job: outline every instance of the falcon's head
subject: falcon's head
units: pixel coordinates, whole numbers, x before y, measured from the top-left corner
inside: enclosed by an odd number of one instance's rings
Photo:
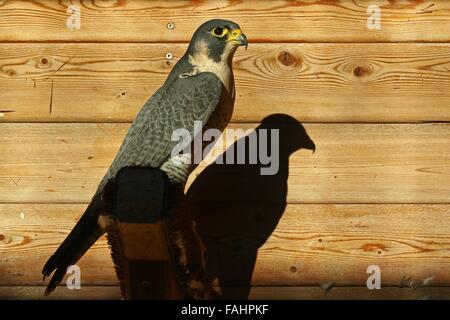
[[[190,55],[199,54],[205,54],[215,62],[218,62],[228,60],[232,57],[238,46],[247,46],[248,44],[247,37],[242,32],[238,24],[231,21],[219,19],[215,19],[206,22],[197,29],[192,38],[187,53]]]

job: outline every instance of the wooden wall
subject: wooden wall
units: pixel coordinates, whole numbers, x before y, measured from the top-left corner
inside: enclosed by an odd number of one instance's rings
[[[303,124],[305,132],[316,145],[316,152],[304,149],[290,155],[287,204],[265,203],[266,197],[257,197],[246,203],[236,203],[225,196],[207,207],[219,219],[244,212],[250,219],[236,217],[239,226],[254,226],[254,217],[265,220],[273,207],[284,209],[269,225],[267,240],[259,250],[252,279],[251,298],[412,298],[450,298],[450,2],[442,0],[431,1],[323,1],[315,0],[293,1],[63,1],[0,1],[0,298],[42,298],[43,286],[40,271],[44,263],[74,225],[116,152],[131,120],[145,101],[161,83],[185,49],[192,33],[201,22],[216,17],[231,19],[240,24],[250,41],[248,51],[238,50],[234,63],[237,92],[236,108],[231,127],[255,128],[265,116],[275,113],[289,114]],[[82,271],[82,290],[70,291],[61,286],[50,298],[118,298],[119,294],[105,239],[101,239],[79,263]],[[368,290],[366,267],[379,264],[382,274],[382,290]],[[381,30],[367,29],[367,6],[377,4],[381,10]],[[77,4],[81,10],[81,30],[66,28],[69,4]],[[236,176],[219,171],[214,182],[217,188],[235,183]],[[204,164],[192,175],[191,182],[205,170]],[[174,55],[172,61],[166,58],[167,53]]]

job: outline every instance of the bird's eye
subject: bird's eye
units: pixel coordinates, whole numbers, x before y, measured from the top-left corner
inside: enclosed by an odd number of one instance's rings
[[[213,29],[213,31],[215,35],[219,36],[223,34],[224,30],[223,28],[217,27]]]
[[[214,36],[219,37],[223,37],[226,33],[226,29],[224,28],[219,27],[215,27],[215,28],[211,30],[211,32]]]

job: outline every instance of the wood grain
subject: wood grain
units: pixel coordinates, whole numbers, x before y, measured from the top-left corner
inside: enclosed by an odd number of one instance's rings
[[[368,275],[365,271],[370,264],[380,265],[381,270],[382,286],[395,286],[413,288],[446,285],[450,284],[450,236],[448,232],[450,213],[450,205],[288,205],[281,217],[270,217],[271,207],[262,205],[209,205],[210,217],[197,218],[201,233],[207,242],[216,237],[216,244],[221,247],[222,257],[218,258],[211,254],[209,259],[224,266],[238,279],[248,266],[247,259],[251,256],[257,257],[254,271],[251,281],[252,285],[297,286],[340,286],[344,285],[365,286]],[[86,205],[69,204],[1,204],[0,212],[0,285],[42,285],[41,269],[46,260],[67,235],[84,209]],[[79,262],[82,285],[118,285],[105,240],[103,237]],[[239,270],[233,269],[233,263],[237,263]],[[259,242],[264,243],[257,253]],[[226,276],[222,270],[218,276]],[[223,222],[228,215],[228,222]]]
[[[228,192],[241,189],[248,202],[262,203],[286,201],[290,203],[449,203],[450,184],[450,151],[447,146],[450,136],[450,124],[311,124],[300,126],[282,124],[278,126],[280,138],[279,174],[272,176],[260,176],[260,166],[218,165],[204,173],[205,165],[201,164],[191,176],[191,183],[195,177],[206,179],[203,185],[208,185],[210,190],[221,190]],[[2,123],[0,127],[0,203],[87,203],[118,150],[129,124],[14,124]],[[305,148],[290,154],[289,146],[297,150],[308,136],[316,145],[315,153]],[[256,124],[233,124],[231,128],[252,129]],[[233,198],[223,197],[214,201],[233,202]],[[287,195],[280,192],[287,187]],[[285,174],[289,174],[287,185]]]
[[[365,287],[336,287],[326,293],[319,287],[269,287],[252,287],[249,299],[266,299],[271,300],[282,299],[299,300],[320,299],[324,300],[343,299],[347,300],[356,299],[374,299],[397,300],[402,299],[415,300],[444,299],[448,300],[450,296],[450,289],[447,287],[440,287],[420,288],[416,289],[406,288],[386,287],[381,290],[369,290]],[[59,287],[49,296],[42,296],[46,287],[38,286],[0,286],[0,299],[54,300],[117,300],[121,298],[118,286],[86,286],[79,290],[68,290],[64,287]]]
[[[264,117],[277,112],[287,113],[304,122],[405,122],[450,121],[450,45],[443,44],[255,44],[249,47],[248,51],[238,50],[234,62],[237,91],[237,99],[232,121],[241,122],[261,121]],[[174,64],[184,52],[186,44],[0,44],[0,121],[5,122],[127,122],[131,121],[145,102],[162,83]],[[168,52],[175,57],[171,60],[165,59]]]
[[[311,300],[309,299],[318,300],[377,300],[381,299],[386,300],[433,300],[450,299],[450,289],[447,287],[421,288],[417,289],[406,288],[386,287],[379,290],[369,290],[365,287],[336,287],[325,293],[323,289],[318,287],[274,287],[253,287],[250,293],[250,299],[265,299],[296,300],[300,299]]]
[[[0,299],[43,299],[41,267],[74,226],[113,158],[133,118],[142,105],[161,84],[182,55],[194,30],[204,21],[219,17],[238,22],[251,41],[248,51],[238,50],[234,62],[237,96],[232,128],[254,129],[269,114],[286,113],[306,125],[270,125],[280,130],[280,170],[276,176],[260,176],[259,165],[202,165],[192,174],[187,188],[197,226],[209,249],[209,271],[227,287],[228,296],[241,295],[245,284],[252,285],[250,299],[450,299],[450,148],[450,2],[417,0],[397,1],[380,0],[226,1],[52,0],[0,1]],[[119,299],[119,289],[104,236],[79,262],[82,272],[82,291],[58,288],[49,299]],[[383,290],[367,290],[367,266],[380,265]],[[367,29],[368,5],[381,6],[381,30]],[[66,25],[71,3],[81,8],[81,30],[69,30]]]
[[[84,286],[79,290],[70,290],[63,286],[57,287],[55,291],[49,296],[44,296],[45,286],[0,286],[0,299],[5,300],[119,300],[121,299],[119,286]]]
[[[239,23],[252,42],[271,42],[294,41],[321,42],[379,42],[402,41],[441,41],[448,42],[450,38],[450,21],[448,17],[450,10],[450,4],[444,0],[427,1],[423,0],[391,1],[384,0],[330,1],[311,0],[297,1],[274,1],[268,0],[246,1],[152,1],[120,0],[60,1],[37,0],[33,1],[0,1],[0,41],[108,41],[145,42],[188,41],[200,23],[213,18],[230,19]],[[367,8],[371,5],[379,5],[381,10],[381,30],[370,30],[367,26]],[[79,6],[81,13],[81,28],[71,30],[66,27],[68,16],[67,9],[72,3]],[[175,29],[167,29],[168,22],[174,22]]]

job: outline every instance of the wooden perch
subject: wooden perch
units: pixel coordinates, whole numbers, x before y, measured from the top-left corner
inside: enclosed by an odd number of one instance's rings
[[[121,170],[115,180],[110,181],[105,189],[104,198],[105,211],[113,215],[116,221],[108,232],[108,239],[117,276],[120,283],[121,291],[123,299],[178,299],[182,296],[178,287],[171,251],[167,239],[163,218],[167,213],[167,187],[168,183],[167,176],[161,170],[152,168],[130,167]]]

